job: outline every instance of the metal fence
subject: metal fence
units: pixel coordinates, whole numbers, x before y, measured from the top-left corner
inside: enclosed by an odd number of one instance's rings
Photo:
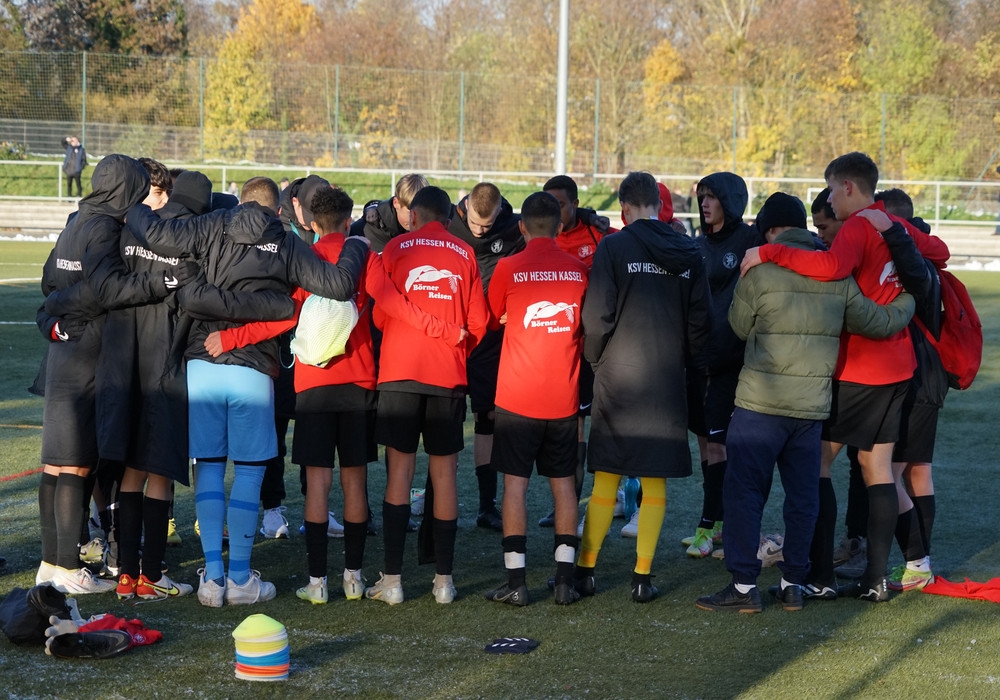
[[[0,140],[17,142],[38,155],[59,153],[60,138],[69,133],[80,134],[90,153],[126,152],[175,161],[277,164],[316,167],[398,168],[402,170],[503,171],[551,171],[554,167],[555,77],[480,73],[411,71],[336,65],[262,64],[236,66],[212,59],[149,58],[87,53],[0,52]],[[594,175],[637,168],[661,172],[708,172],[725,169],[751,176],[815,177],[833,156],[853,149],[868,152],[879,162],[885,178],[979,180],[992,171],[1000,146],[1000,101],[870,94],[662,85],[611,80],[575,79],[570,82],[567,170]]]

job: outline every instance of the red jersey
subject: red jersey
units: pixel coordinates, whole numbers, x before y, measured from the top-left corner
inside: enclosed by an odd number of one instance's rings
[[[558,248],[585,263],[588,270],[592,267],[593,256],[602,237],[601,233],[595,228],[584,223],[578,219],[576,225],[571,230],[559,232],[555,240]],[[608,234],[613,233],[616,229],[609,229]]]
[[[495,405],[504,410],[531,418],[550,420],[567,418],[577,414],[579,398],[579,373],[583,340],[580,313],[586,291],[589,268],[585,263],[560,250],[555,239],[537,238],[529,241],[524,251],[498,261],[491,282],[488,299],[491,312],[491,328],[499,328],[499,318],[506,313],[507,317],[501,352]]]
[[[344,354],[335,358],[323,368],[303,363],[297,363],[294,372],[294,385],[297,393],[321,386],[353,384],[373,391],[376,387],[376,374],[370,326],[369,298],[374,298],[385,314],[395,317],[419,330],[454,346],[458,345],[461,326],[441,321],[412,304],[398,292],[385,273],[379,255],[369,252],[366,269],[362,274],[354,300],[359,310],[359,319],[348,340]],[[293,294],[297,309],[291,320],[253,323],[220,332],[224,351],[254,343],[280,334],[295,327],[302,304],[310,294],[298,287]],[[345,240],[344,234],[335,233],[324,236],[311,247],[320,259],[337,261]]]
[[[880,304],[891,302],[902,290],[891,255],[881,236],[871,223],[854,213],[843,223],[829,251],[817,252],[771,244],[760,247],[762,261],[775,263],[818,280],[827,281],[853,276],[865,296]],[[845,333],[841,337],[840,352],[834,378],[842,381],[868,385],[885,385],[904,381],[912,377],[916,361],[908,329],[904,328],[901,332],[885,339],[878,340]],[[889,217],[904,224],[921,253],[932,260],[948,257],[947,246],[939,239],[929,236],[897,217]],[[885,209],[879,201],[866,208]]]
[[[486,329],[488,316],[481,279],[473,248],[451,234],[439,222],[432,222],[416,230],[392,238],[383,249],[382,262],[390,279],[412,303],[441,320],[466,328],[469,334],[465,343],[457,346],[444,340],[430,337],[424,332],[385,314],[379,303],[374,307],[374,320],[383,331],[378,383],[411,382],[452,390],[466,387],[466,355],[479,343]]]

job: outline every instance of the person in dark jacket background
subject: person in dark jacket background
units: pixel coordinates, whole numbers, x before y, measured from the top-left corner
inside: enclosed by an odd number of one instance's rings
[[[351,225],[350,236],[364,235],[371,242],[373,251],[381,253],[386,243],[392,238],[409,230],[409,208],[414,195],[421,189],[428,186],[428,181],[422,174],[411,173],[401,177],[396,183],[393,197],[383,201],[374,200],[367,203],[363,210],[363,215]]]
[[[68,136],[61,142],[65,149],[65,154],[62,169],[66,176],[68,196],[73,197],[73,183],[76,183],[78,197],[82,197],[81,175],[84,169],[88,164],[85,149],[76,136]]]
[[[594,474],[594,488],[588,508],[574,582],[580,595],[594,595],[594,570],[600,548],[612,520],[619,480],[624,475],[640,477],[643,493],[636,546],[636,563],[632,577],[632,599],[637,602],[651,601],[659,592],[650,582],[651,565],[666,507],[666,478],[692,474],[687,436],[687,399],[685,393],[685,369],[692,357],[701,351],[712,329],[712,301],[702,256],[696,242],[656,219],[661,204],[656,180],[648,173],[634,172],[626,176],[619,188],[619,197],[627,224],[623,230],[602,240],[597,249],[582,313],[584,332],[584,358],[594,366],[595,379],[588,467]]]
[[[740,273],[739,266],[746,250],[764,242],[759,232],[742,221],[748,202],[748,190],[742,178],[731,172],[718,172],[707,176],[698,183],[697,190],[702,235],[696,239],[703,256],[712,294],[714,315],[712,339],[696,362],[689,377],[691,390],[691,430],[698,436],[704,480],[703,508],[694,536],[683,540],[690,558],[706,557],[720,540],[724,516],[722,495],[727,459],[725,444],[729,420],[733,411],[737,381],[743,362],[744,342],[737,338],[729,324],[727,314]]]

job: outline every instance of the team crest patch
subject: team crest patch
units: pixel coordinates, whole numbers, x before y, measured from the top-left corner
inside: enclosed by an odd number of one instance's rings
[[[496,239],[498,240],[493,241],[490,247],[493,253],[500,253],[503,248],[503,241],[500,239]]]
[[[579,247],[578,251],[578,255],[581,259],[585,259],[593,254],[594,250],[592,246],[588,244]]]
[[[727,269],[734,269],[738,265],[738,261],[737,257],[734,253],[730,252],[724,256],[723,261],[723,266]]]

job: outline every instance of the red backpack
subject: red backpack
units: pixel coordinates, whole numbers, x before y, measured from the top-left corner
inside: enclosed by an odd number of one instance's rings
[[[920,320],[916,319],[928,339],[938,352],[943,366],[949,376],[950,387],[965,390],[971,385],[981,365],[983,344],[982,324],[966,288],[958,278],[946,270],[939,270],[941,297],[943,308],[940,337],[936,340]]]

